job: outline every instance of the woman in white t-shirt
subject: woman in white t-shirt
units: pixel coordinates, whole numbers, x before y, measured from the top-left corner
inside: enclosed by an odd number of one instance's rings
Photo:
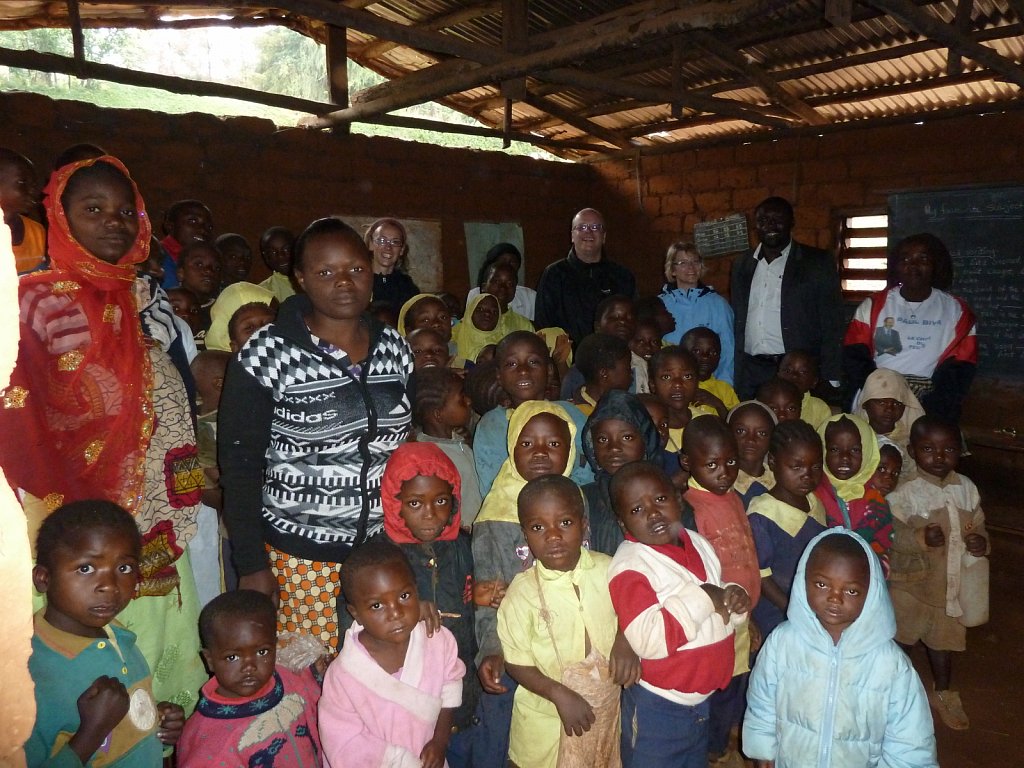
[[[888,288],[865,299],[857,309],[844,338],[844,358],[848,382],[853,390],[859,389],[870,372],[876,368],[887,368],[903,374],[927,413],[957,421],[978,362],[975,316],[965,301],[949,293],[953,278],[952,258],[944,244],[934,235],[923,233],[906,237],[898,243],[890,258]]]

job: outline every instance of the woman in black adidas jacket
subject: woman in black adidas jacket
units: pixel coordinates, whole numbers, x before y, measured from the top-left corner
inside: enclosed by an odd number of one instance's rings
[[[312,223],[295,243],[294,275],[305,292],[284,301],[276,321],[253,335],[229,366],[219,410],[218,438],[224,511],[240,588],[253,588],[280,599],[279,621],[282,629],[304,631],[336,649],[339,630],[334,608],[339,586],[340,565],[352,547],[382,528],[380,489],[384,466],[391,452],[407,438],[411,420],[406,384],[413,367],[411,351],[398,333],[367,315],[373,280],[371,255],[357,233],[338,218],[325,218]]]

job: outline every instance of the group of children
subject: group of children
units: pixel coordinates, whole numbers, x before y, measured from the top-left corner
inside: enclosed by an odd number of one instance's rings
[[[169,212],[171,230],[146,269],[179,275],[186,291],[169,291],[180,322],[191,328],[205,510],[193,546],[200,586],[207,585],[197,631],[210,678],[193,713],[152,696],[153,671],[115,617],[138,591],[142,541],[131,514],[106,501],[68,503],[47,517],[38,535],[33,582],[46,604],[36,616],[32,660],[39,714],[27,751],[30,765],[154,765],[173,746],[178,766],[230,766],[678,766],[737,765],[740,750],[758,766],[937,765],[929,703],[953,729],[969,725],[951,678],[952,654],[965,649],[966,627],[984,621],[978,575],[989,548],[976,488],[956,471],[961,446],[958,428],[928,415],[886,370],[869,378],[854,413],[836,414],[812,393],[818,377],[813,356],[791,352],[753,400],[740,403],[728,381],[715,377],[723,350],[710,328],[681,329],[679,345],[662,344],[673,318],[656,302],[611,296],[599,306],[593,333],[573,349],[560,329],[537,330],[514,309],[516,269],[495,261],[464,315],[452,298],[416,293],[401,306],[371,305],[371,312],[406,338],[415,368],[407,392],[415,432],[389,456],[382,480],[383,529],[345,557],[335,612],[343,633],[336,658],[321,644],[280,629],[274,601],[250,589],[222,591],[221,574],[216,424],[227,363],[274,314],[290,288],[287,231],[268,229],[259,246],[274,275],[260,287],[244,282],[247,259],[236,237],[212,238],[210,211],[198,201],[183,201]],[[924,643],[935,682],[927,695],[904,650]]]

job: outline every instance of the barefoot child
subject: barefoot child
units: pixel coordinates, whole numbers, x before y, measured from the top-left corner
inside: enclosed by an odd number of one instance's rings
[[[693,507],[696,529],[711,544],[720,562],[722,581],[741,585],[747,593],[753,608],[760,598],[760,573],[753,538],[742,501],[733,488],[738,471],[737,444],[730,428],[717,417],[704,415],[694,419],[686,429],[681,462],[690,474],[689,487],[683,497]],[[760,636],[747,620],[736,626],[735,641],[736,656],[732,679],[727,687],[712,694],[709,700],[709,760],[713,763],[720,760],[735,760],[738,756],[727,754],[731,730],[740,723],[745,703],[745,691],[751,651],[760,646]]]
[[[319,706],[319,727],[327,764],[335,767],[392,765],[443,768],[452,728],[453,713],[461,702],[464,665],[459,659],[456,641],[448,630],[442,627],[429,636],[420,616],[420,604],[415,577],[402,551],[390,542],[375,540],[361,545],[348,556],[342,568],[342,583],[349,612],[356,621],[347,632],[340,656],[328,669]]]
[[[781,423],[773,430],[767,460],[777,482],[769,493],[758,496],[749,503],[748,514],[762,575],[762,597],[752,614],[764,638],[785,618],[790,592],[799,558],[810,539],[825,529],[825,510],[813,492],[822,480],[823,453],[821,440],[811,426],[798,419]]]
[[[734,489],[741,497],[746,509],[753,498],[769,491],[775,485],[775,478],[765,459],[767,454],[772,432],[777,423],[777,418],[772,410],[758,400],[749,400],[739,404],[729,412],[727,421],[737,441],[738,453],[738,471]]]
[[[45,607],[35,614],[29,669],[35,686],[37,719],[25,748],[28,765],[93,765],[148,768],[162,764],[162,746],[178,742],[185,717],[180,705],[154,701],[150,668],[136,645],[136,635],[114,620],[138,592],[142,538],[131,514],[109,501],[77,501],[57,509],[41,524],[36,544],[37,563],[32,572],[34,589],[45,595]]]
[[[619,707],[620,685],[632,686],[639,677],[639,661],[617,627],[608,587],[607,572],[611,557],[581,548],[585,529],[583,500],[578,487],[568,477],[549,475],[529,481],[518,497],[518,513],[524,536],[536,561],[532,567],[514,578],[498,610],[498,631],[509,674],[518,682],[512,717],[509,758],[517,767],[551,768],[571,762],[596,768],[619,766]]]
[[[751,672],[743,735],[744,751],[757,768],[878,765],[937,768],[935,737],[920,679],[907,658],[893,640],[895,621],[878,561],[862,538],[843,529],[829,529],[813,539],[800,559],[788,618],[767,640]]]
[[[317,703],[321,692],[312,667],[297,673],[277,664],[276,608],[268,596],[253,590],[238,590],[221,594],[204,607],[199,622],[203,657],[213,677],[204,686],[195,712],[186,723],[177,754],[178,768],[205,768],[209,766],[262,765],[271,760],[276,768],[304,768],[317,765],[321,751],[317,722]]]
[[[646,462],[635,462],[620,469],[611,482],[611,498],[627,539],[619,547],[609,569],[609,587],[621,630],[641,660],[641,682],[623,691],[621,752],[624,768],[706,768],[708,757],[708,696],[729,684],[734,666],[734,627],[746,620],[751,601],[741,586],[722,582],[719,562],[710,544],[699,534],[685,530],[680,522],[682,501],[668,478],[659,468]]]
[[[961,590],[971,576],[971,568],[989,555],[989,545],[978,490],[972,481],[956,472],[961,452],[960,432],[956,426],[937,417],[923,416],[914,423],[910,434],[909,453],[917,465],[917,475],[888,496],[894,515],[894,538],[890,589],[897,620],[896,640],[908,650],[919,641],[925,646],[934,682],[928,700],[948,728],[966,731],[970,724],[957,690],[951,688],[953,654],[966,650],[965,612],[974,607],[961,604]],[[983,618],[969,624],[983,623]]]
[[[466,670],[462,683],[462,702],[453,714],[453,733],[448,749],[448,759],[452,766],[469,765],[472,720],[480,693],[480,684],[476,673],[475,658],[477,647],[474,631],[474,607],[472,599],[473,562],[469,535],[460,530],[461,477],[455,466],[436,443],[404,443],[393,453],[386,466],[381,490],[384,513],[384,536],[401,549],[413,571],[420,600],[420,615],[427,623],[428,635],[441,625],[451,632]],[[446,371],[452,376],[459,378],[454,372]]]

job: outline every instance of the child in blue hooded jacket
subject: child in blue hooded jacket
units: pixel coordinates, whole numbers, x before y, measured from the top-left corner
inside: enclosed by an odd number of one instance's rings
[[[743,750],[758,768],[843,768],[853,766],[896,768],[938,768],[934,729],[924,689],[907,656],[894,641],[896,625],[880,562],[865,540],[847,530],[833,527],[813,538],[801,558],[791,594],[787,621],[778,626],[766,641],[751,674],[743,730]]]

